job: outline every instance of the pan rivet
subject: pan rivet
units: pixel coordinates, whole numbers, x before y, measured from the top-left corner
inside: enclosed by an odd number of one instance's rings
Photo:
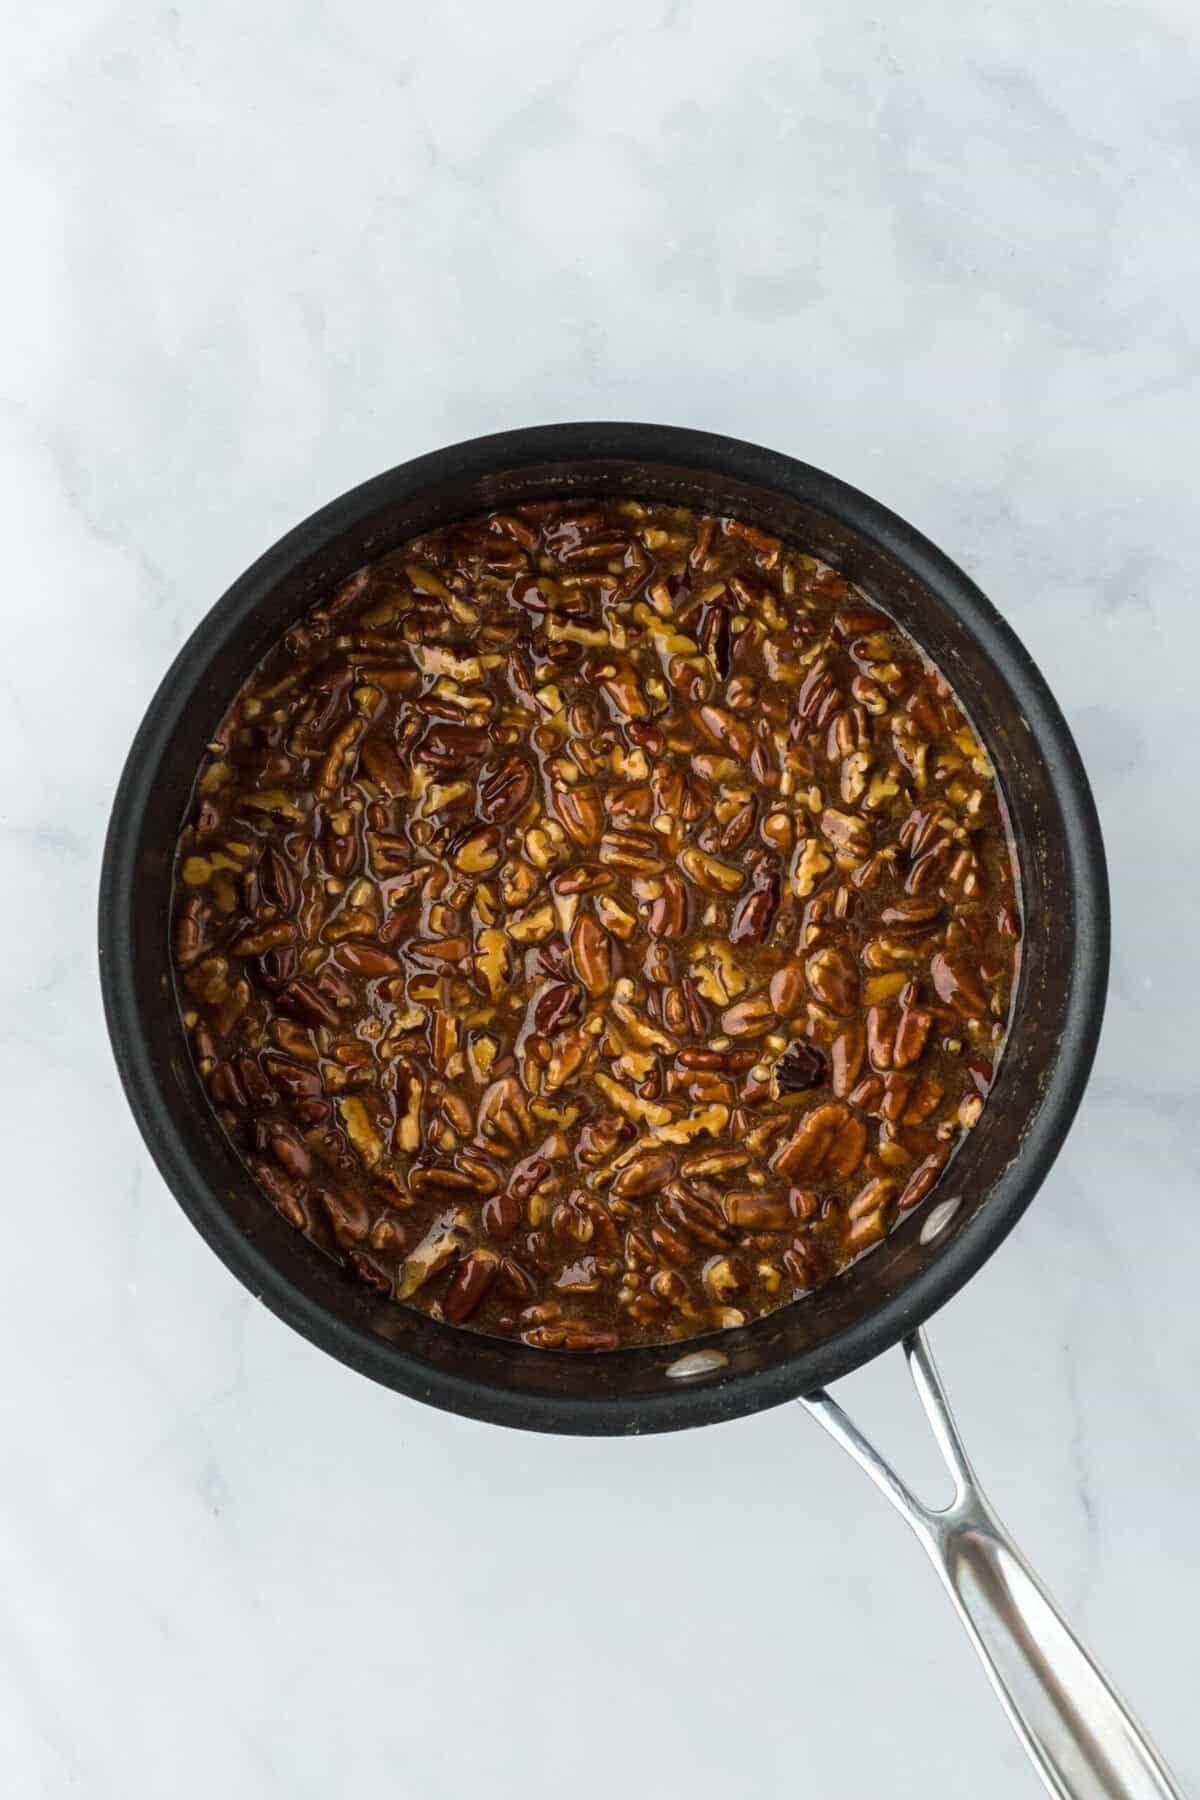
[[[941,1233],[956,1213],[961,1204],[961,1197],[951,1197],[936,1204],[930,1211],[923,1224],[920,1234],[920,1240],[923,1245],[929,1243]]]
[[[728,1364],[728,1356],[722,1351],[714,1349],[706,1349],[682,1356],[668,1366],[665,1372],[668,1377],[674,1379],[684,1379],[711,1372]]]

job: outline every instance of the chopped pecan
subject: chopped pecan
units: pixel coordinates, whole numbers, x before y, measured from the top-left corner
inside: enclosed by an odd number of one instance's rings
[[[1002,809],[988,756],[945,681],[885,613],[841,575],[752,524],[620,495],[515,502],[508,511],[437,527],[321,593],[252,674],[215,732],[180,844],[172,942],[185,1020],[206,1092],[272,1205],[386,1299],[550,1351],[599,1349],[739,1326],[835,1275],[928,1194],[991,1091],[1015,979],[1021,924]]]

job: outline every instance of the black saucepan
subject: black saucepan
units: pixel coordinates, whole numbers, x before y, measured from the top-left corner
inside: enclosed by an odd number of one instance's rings
[[[1068,1800],[1179,1800],[1179,1792],[1153,1747],[1067,1626],[993,1514],[966,1459],[920,1328],[1000,1244],[1038,1190],[1070,1126],[1091,1066],[1105,998],[1110,928],[1106,872],[1093,800],[1073,741],[1044,680],[996,610],[953,563],[887,509],[819,470],[744,443],[685,430],[634,424],[581,424],[528,429],[470,441],[408,463],[353,490],[295,529],[234,583],[185,644],[149,706],[120,782],[107,841],[99,900],[103,998],[122,1081],[149,1149],[184,1210],[228,1267],[281,1317],[348,1365],[407,1395],[491,1422],[575,1434],[641,1433],[711,1423],[796,1398],[844,1445],[907,1520],[936,1566],[1011,1721],[1049,1792]],[[1020,858],[1026,931],[1010,1041],[985,1110],[928,1201],[837,1281],[743,1328],[675,1345],[575,1356],[463,1332],[372,1294],[265,1205],[220,1128],[191,1064],[173,988],[167,935],[173,851],[202,752],[229,700],[269,645],[314,599],[366,561],[437,524],[523,500],[599,493],[647,497],[738,516],[815,552],[883,603],[949,676],[1000,774]],[[954,1479],[954,1500],[939,1512],[924,1506],[865,1440],[823,1386],[899,1341]]]
[[[121,1078],[147,1145],[180,1205],[227,1266],[280,1317],[353,1368],[412,1397],[488,1421],[548,1431],[605,1434],[667,1430],[731,1418],[816,1390],[905,1337],[956,1292],[1007,1235],[1041,1185],[1071,1123],[1089,1072],[1104,1006],[1109,936],[1108,888],[1096,812],[1075,745],[1044,680],[996,609],[946,556],[886,508],[823,472],[745,443],[681,429],[617,423],[547,426],[480,438],[413,460],[354,489],[290,532],[232,585],[183,647],[150,704],[120,781],[106,846],[100,897],[100,947],[104,1002]],[[624,493],[734,514],[817,553],[881,601],[948,675],[991,755],[1008,802],[1021,865],[1026,932],[1012,1034],[989,1102],[928,1203],[833,1284],[743,1328],[687,1343],[578,1357],[462,1332],[372,1294],[281,1220],[263,1200],[217,1123],[192,1066],[173,991],[167,936],[173,850],[202,752],[231,696],[281,630],[332,583],[416,533],[477,511],[550,496]]]

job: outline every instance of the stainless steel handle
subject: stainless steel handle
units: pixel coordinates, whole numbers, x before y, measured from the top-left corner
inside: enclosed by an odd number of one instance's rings
[[[931,1559],[964,1624],[1005,1711],[1049,1792],[1063,1800],[1184,1800],[1181,1792],[1142,1729],[1077,1639],[994,1514],[971,1468],[922,1331],[903,1341],[910,1373],[956,1488],[951,1503],[941,1511],[926,1507],[859,1431],[842,1407],[822,1390],[800,1401],[861,1467],[909,1525]]]

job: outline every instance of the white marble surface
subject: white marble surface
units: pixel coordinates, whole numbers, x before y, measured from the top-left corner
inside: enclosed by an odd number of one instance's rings
[[[485,429],[572,417],[645,417],[729,431],[832,468],[909,515],[982,581],[1034,651],[1075,727],[1097,787],[1113,869],[1116,951],[1108,1024],[1094,1081],[1066,1151],[1024,1224],[932,1332],[962,1420],[1002,1513],[1190,1784],[1200,1785],[1195,1709],[1198,1548],[1196,1056],[1197,416],[1200,399],[1200,21],[1190,0],[1063,6],[615,0],[439,8],[80,0],[13,15],[2,76],[4,606],[13,644],[0,672],[0,979],[7,1213],[0,1306],[0,1756],[13,1800],[403,1796],[799,1795],[1003,1799],[1037,1789],[916,1546],[858,1474],[794,1408],[715,1430],[633,1443],[540,1440],[442,1416],[366,1384],[276,1324],[217,1264],[171,1202],[126,1114],[99,1016],[92,914],[104,820],[127,743],[169,656],[229,580],[284,529],[354,481],[417,452]],[[899,1367],[877,1368],[846,1385],[901,1450],[925,1456]]]

